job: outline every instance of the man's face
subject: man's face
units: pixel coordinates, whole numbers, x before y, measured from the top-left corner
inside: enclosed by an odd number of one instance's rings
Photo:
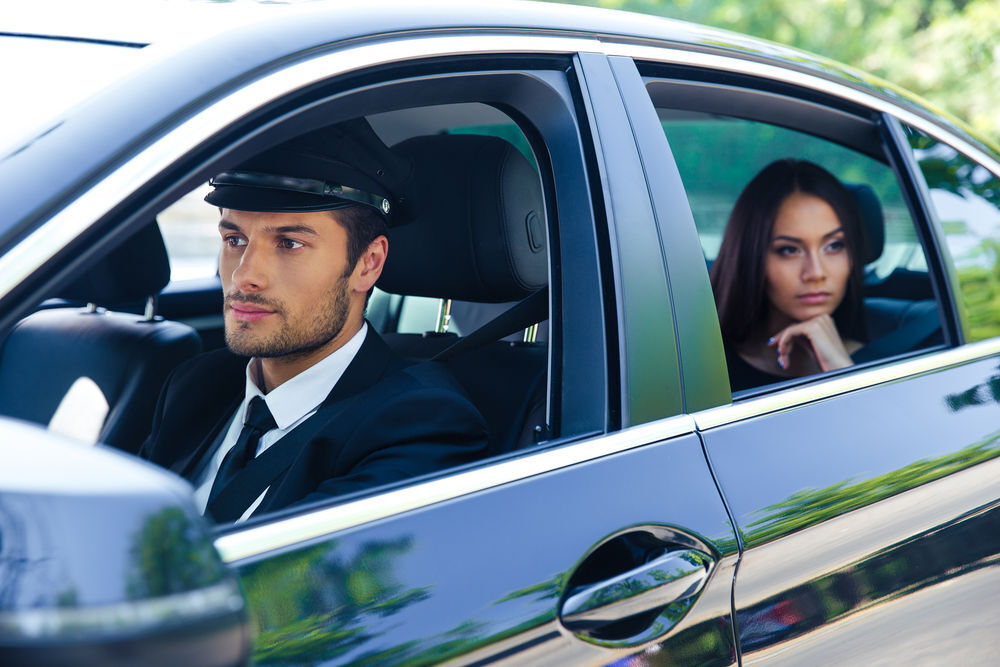
[[[225,341],[232,351],[243,356],[270,357],[306,356],[328,345],[334,349],[344,342],[342,334],[351,308],[351,274],[354,267],[347,266],[347,231],[325,211],[294,213],[260,213],[223,209],[219,228],[222,239],[219,267],[224,296]]]

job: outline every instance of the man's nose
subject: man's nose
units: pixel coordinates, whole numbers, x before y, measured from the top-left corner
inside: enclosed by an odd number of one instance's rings
[[[258,292],[266,289],[268,282],[268,268],[265,254],[256,242],[249,241],[240,257],[240,261],[234,269],[232,276],[234,286],[244,292]]]

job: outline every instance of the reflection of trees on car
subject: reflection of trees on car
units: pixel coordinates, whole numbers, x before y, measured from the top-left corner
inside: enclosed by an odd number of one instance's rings
[[[847,480],[819,489],[805,489],[780,502],[764,508],[765,516],[748,524],[752,528],[745,533],[746,543],[760,544],[804,528],[822,523],[847,512],[867,506],[918,486],[945,477],[964,469],[1000,456],[1000,430],[978,442],[957,451],[939,457],[917,461],[900,469],[859,482]]]
[[[222,580],[225,576],[223,566],[217,554],[201,532],[200,525],[194,522],[179,508],[168,508],[150,515],[136,535],[131,551],[133,562],[127,585],[128,594],[131,599],[140,600],[199,589]]]
[[[393,542],[374,542],[366,544],[350,559],[345,559],[334,542],[301,550],[247,567],[244,572],[243,583],[252,614],[251,622],[257,637],[253,659],[256,664],[308,662],[333,659],[360,646],[373,637],[366,627],[368,618],[391,616],[412,603],[427,599],[428,593],[423,588],[403,589],[393,577],[395,559],[412,549],[412,541],[400,540]]]
[[[887,598],[900,597],[900,591],[911,593],[996,564],[990,549],[979,536],[985,531],[995,534],[1000,528],[996,517],[985,511],[942,529],[934,528],[914,539],[908,539],[883,552],[828,574],[808,584],[798,586],[778,596],[771,597],[738,612],[739,627],[744,628],[743,649],[774,643],[776,636],[785,639],[804,634],[816,628],[828,628],[831,622],[876,605]],[[971,461],[991,450],[993,457],[1000,453],[994,443],[989,446],[979,445],[968,448]]]

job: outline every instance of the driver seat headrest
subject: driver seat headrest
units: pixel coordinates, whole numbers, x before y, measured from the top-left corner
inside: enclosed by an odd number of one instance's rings
[[[394,146],[393,151],[413,160],[415,185],[412,204],[413,221],[390,230],[389,253],[378,287],[385,291],[398,294],[481,302],[503,302],[520,300],[547,285],[548,266],[544,202],[539,176],[526,158],[513,145],[497,137],[474,135],[436,135],[411,138]]]

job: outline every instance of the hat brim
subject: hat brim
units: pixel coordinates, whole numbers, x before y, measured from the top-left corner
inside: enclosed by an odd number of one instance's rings
[[[217,185],[205,198],[206,202],[221,208],[253,212],[301,212],[335,210],[360,205],[358,202],[334,197],[272,189],[227,185]]]

